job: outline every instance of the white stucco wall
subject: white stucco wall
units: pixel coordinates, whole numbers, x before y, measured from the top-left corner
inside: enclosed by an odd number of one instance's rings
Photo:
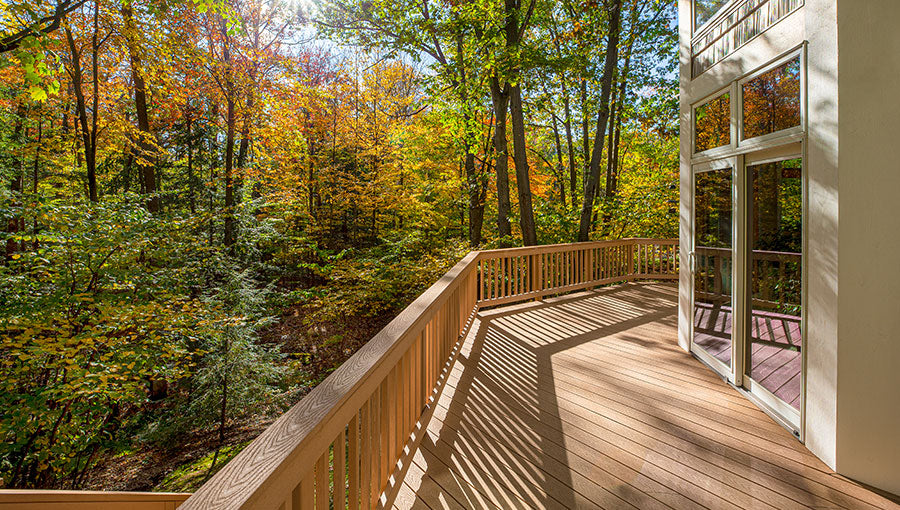
[[[831,468],[836,468],[836,405],[838,338],[838,300],[839,282],[837,277],[839,237],[838,104],[837,68],[838,64],[836,11],[835,0],[805,0],[804,35],[807,41],[807,140],[804,166],[808,179],[806,222],[807,279],[806,283],[807,307],[806,386],[805,445]]]
[[[838,75],[840,207],[838,257],[840,264],[838,271],[839,299],[837,367],[837,471],[854,479],[900,494],[900,140],[900,36],[900,3],[896,0],[868,0],[864,2],[839,1],[837,5],[839,66]]]

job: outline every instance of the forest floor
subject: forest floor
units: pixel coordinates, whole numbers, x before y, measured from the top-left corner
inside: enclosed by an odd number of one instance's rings
[[[215,472],[271,424],[279,415],[258,414],[237,422],[230,423],[226,431],[225,441],[212,473],[209,468],[218,446],[218,436],[216,430],[196,431],[177,438],[165,445],[152,443],[134,444],[131,450],[116,453],[108,452],[87,475],[83,490],[150,491],[193,492],[204,482],[208,475]],[[285,355],[285,362],[290,368],[287,378],[301,383],[291,385],[286,393],[287,405],[293,405],[386,325],[393,317],[392,313],[374,317],[346,316],[336,321],[325,322],[309,320],[313,315],[309,309],[302,306],[294,306],[286,310],[275,324],[261,333],[259,342],[276,346]]]

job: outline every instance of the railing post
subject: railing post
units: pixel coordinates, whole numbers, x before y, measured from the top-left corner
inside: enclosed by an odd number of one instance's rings
[[[596,280],[594,268],[594,248],[589,248],[591,249],[586,250],[586,257],[587,281],[592,281]]]
[[[632,240],[628,246],[627,263],[628,273],[629,275],[628,280],[633,281],[637,272],[634,265],[635,260],[634,255],[636,243],[637,241]]]
[[[529,267],[531,287],[531,292],[538,292],[542,290],[541,285],[541,276],[542,266],[541,259],[543,258],[541,254],[537,253],[529,256]],[[543,296],[536,296],[534,301],[540,301]]]

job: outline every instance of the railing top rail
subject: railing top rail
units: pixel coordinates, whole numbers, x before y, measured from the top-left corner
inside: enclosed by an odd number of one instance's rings
[[[186,500],[190,495],[189,493],[171,493],[112,491],[53,490],[3,489],[0,493],[0,506],[8,504],[35,503],[62,503],[77,502],[82,503],[119,502],[123,503],[134,502],[155,502],[159,501],[178,502]]]
[[[629,245],[639,243],[650,243],[664,245],[671,245],[678,244],[678,239],[624,238],[626,239],[594,241],[548,245],[542,245],[484,250],[477,252],[480,260],[499,257],[510,256],[523,256],[541,253],[551,253],[561,251],[570,251],[582,249],[598,248],[608,246]]]
[[[413,337],[426,325],[431,313],[438,308],[475,265],[478,253],[471,252],[405,309],[391,322],[299,402],[277,420],[206,483],[180,508],[186,510],[204,508],[226,509],[249,508],[277,508],[280,495],[289,494],[311,467],[310,457],[314,458],[331,443],[333,429],[347,423],[400,358]],[[296,454],[308,450],[309,456]]]

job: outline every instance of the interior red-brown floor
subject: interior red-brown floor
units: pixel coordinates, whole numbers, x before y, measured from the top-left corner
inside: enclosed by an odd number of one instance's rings
[[[799,410],[801,393],[801,370],[802,362],[800,350],[801,343],[800,318],[783,314],[754,310],[750,326],[752,344],[750,361],[752,378],[776,396]],[[731,355],[732,310],[728,307],[700,303],[695,306],[694,315],[695,343],[724,363],[729,364]]]

